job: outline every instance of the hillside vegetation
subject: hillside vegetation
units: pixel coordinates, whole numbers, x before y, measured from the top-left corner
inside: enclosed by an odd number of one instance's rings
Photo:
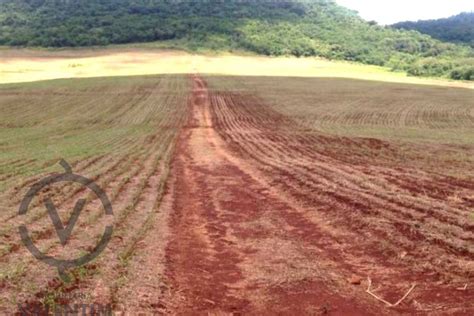
[[[474,80],[474,53],[472,49],[438,41],[414,31],[398,30],[362,20],[355,12],[342,7],[329,0],[293,1],[287,2],[227,1],[195,1],[99,0],[57,1],[35,0],[0,0],[0,45],[19,46],[66,47],[101,45],[140,42],[165,41],[171,47],[190,49],[233,50],[246,50],[265,55],[319,56],[324,58],[354,61],[376,65],[387,66],[396,71],[404,71],[417,76],[442,76],[457,79]]]
[[[394,24],[393,27],[401,29],[411,30],[415,30],[443,41],[467,44],[474,48],[474,12],[466,12],[458,15],[443,19],[429,20],[423,20],[415,22],[408,21]]]

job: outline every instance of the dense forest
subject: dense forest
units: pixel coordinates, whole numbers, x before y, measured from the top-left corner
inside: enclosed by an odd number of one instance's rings
[[[425,20],[414,22],[402,22],[394,24],[393,27],[400,29],[415,30],[425,34],[427,34],[434,38],[444,41],[450,42],[467,44],[474,48],[474,12],[464,13],[448,18],[433,20]]]
[[[364,21],[353,11],[339,6],[332,0],[277,1],[213,0],[192,1],[118,0],[0,0],[0,45],[17,46],[68,47],[116,44],[138,42],[166,41],[170,47],[190,49],[233,50],[246,50],[267,55],[318,56],[331,59],[338,59],[391,67],[394,71],[404,71],[417,76],[443,76],[455,79],[474,80],[474,49],[439,41],[415,31],[400,30]]]

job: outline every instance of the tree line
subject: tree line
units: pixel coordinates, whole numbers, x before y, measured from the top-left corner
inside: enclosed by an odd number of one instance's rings
[[[442,42],[413,30],[401,30],[362,20],[355,12],[340,6],[331,0],[275,1],[215,0],[188,1],[128,0],[0,0],[0,45],[38,47],[70,47],[163,41],[174,47],[192,50],[204,49],[219,50],[247,50],[266,55],[320,56],[326,58],[353,61],[389,67],[395,71],[405,71],[414,76],[442,76],[454,79],[474,80],[474,50],[470,47]]]

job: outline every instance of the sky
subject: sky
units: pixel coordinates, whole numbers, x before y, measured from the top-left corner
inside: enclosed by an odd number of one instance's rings
[[[339,4],[348,8],[358,11],[360,16],[367,20],[374,20],[381,24],[391,24],[402,21],[412,21],[430,19],[435,19],[447,17],[466,11],[474,11],[474,0],[334,0]]]

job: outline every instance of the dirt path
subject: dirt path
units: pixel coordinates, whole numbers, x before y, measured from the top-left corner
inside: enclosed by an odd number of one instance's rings
[[[179,313],[214,312],[236,312],[266,314],[277,313],[327,313],[361,315],[376,314],[377,309],[369,304],[349,287],[345,293],[339,291],[341,283],[348,284],[342,275],[329,276],[325,272],[331,263],[318,260],[323,249],[314,244],[306,244],[303,240],[304,227],[297,228],[292,221],[304,220],[297,216],[297,206],[289,202],[260,177],[257,170],[231,153],[216,131],[212,121],[209,97],[205,82],[198,77],[193,77],[194,88],[190,102],[191,117],[179,140],[172,171],[176,178],[174,189],[175,194],[171,219],[170,241],[167,250],[166,274],[171,292],[165,300],[168,310]]]

